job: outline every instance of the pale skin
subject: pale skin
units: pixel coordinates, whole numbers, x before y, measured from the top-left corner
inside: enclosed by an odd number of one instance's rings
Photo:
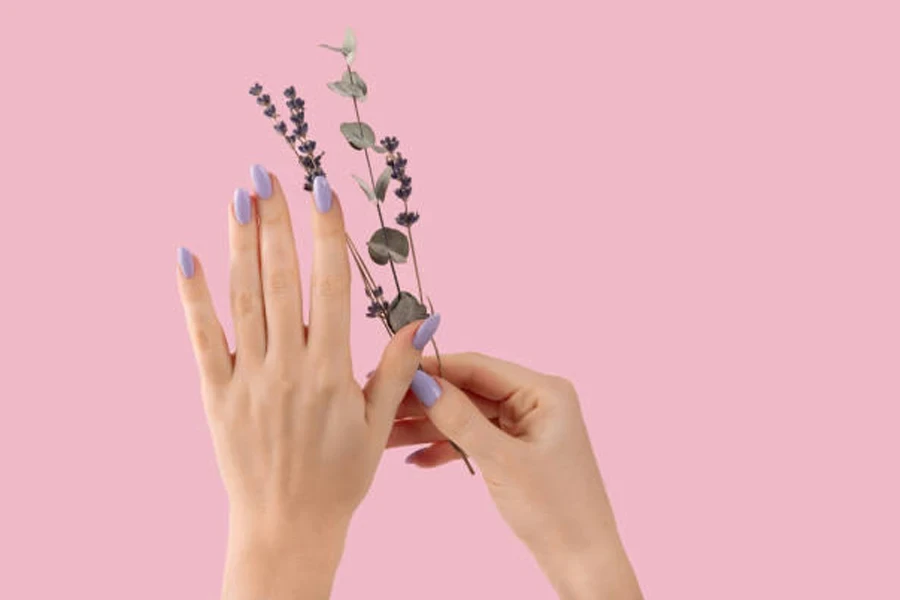
[[[201,392],[220,472],[229,498],[229,534],[222,598],[228,600],[328,599],[354,511],[365,497],[385,447],[429,443],[409,459],[419,467],[435,467],[459,458],[448,438],[465,448],[479,468],[504,519],[531,551],[559,594],[564,599],[641,598],[640,591],[619,537],[572,385],[565,380],[480,354],[443,355],[438,401],[426,408],[408,389],[418,366],[435,375],[438,363],[412,343],[422,322],[411,323],[392,336],[373,375],[361,386],[353,376],[349,347],[351,274],[340,202],[335,194],[328,210],[311,209],[313,249],[307,324],[294,239],[287,202],[276,176],[270,175],[271,191],[251,195],[249,222],[241,223],[233,203],[229,209],[230,292],[235,348],[230,350],[212,304],[200,260],[186,252],[176,275],[200,377]]]

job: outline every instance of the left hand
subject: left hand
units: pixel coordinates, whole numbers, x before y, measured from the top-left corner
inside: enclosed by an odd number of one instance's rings
[[[252,598],[327,597],[352,515],[369,488],[392,427],[397,408],[406,393],[421,358],[421,350],[436,327],[438,317],[408,325],[396,333],[386,348],[378,368],[362,389],[353,377],[349,344],[350,324],[350,270],[341,205],[323,176],[315,181],[312,221],[314,248],[308,328],[304,325],[299,268],[287,202],[277,179],[258,166],[251,169],[256,193],[237,191],[229,213],[231,263],[231,304],[235,333],[235,353],[230,352],[214,310],[200,261],[184,249],[179,249],[178,285],[199,370],[203,400],[220,471],[230,502],[229,548],[223,597]]]

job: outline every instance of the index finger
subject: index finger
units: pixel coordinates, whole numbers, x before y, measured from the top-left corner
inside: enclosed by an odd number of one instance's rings
[[[427,356],[422,358],[422,368],[430,374],[438,374],[461,389],[472,392],[491,400],[504,400],[524,386],[540,378],[540,374],[520,365],[476,352],[467,352],[457,354],[441,355],[441,371],[438,370],[438,362],[436,356]]]

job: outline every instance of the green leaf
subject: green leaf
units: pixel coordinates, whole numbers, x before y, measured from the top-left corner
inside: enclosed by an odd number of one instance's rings
[[[344,42],[343,40],[342,50],[348,65],[352,64],[355,57],[355,53],[357,44],[355,35],[352,29],[348,27],[345,32]]]
[[[414,321],[426,318],[428,315],[427,309],[419,301],[415,296],[407,292],[401,291],[395,299],[390,303],[388,313],[388,321],[392,330],[396,332],[404,326]]]
[[[383,228],[376,231],[372,236],[367,244],[370,257],[377,265],[384,265],[391,261],[398,263],[405,263],[409,252],[409,244],[406,235],[400,231],[392,228]]]
[[[347,97],[353,97],[352,91],[346,87],[346,85],[341,81],[336,82],[330,82],[326,84],[328,88],[342,96]]]
[[[379,154],[383,154],[387,152],[387,150],[379,145],[375,145],[372,149],[377,153]]]
[[[373,147],[376,143],[375,138],[375,134],[371,127],[366,123],[350,122],[345,122],[340,125],[341,132],[353,148],[360,150],[366,148]]]
[[[353,178],[364,192],[370,201],[374,201],[375,196],[372,190],[367,183],[361,178],[355,175],[352,175]]]
[[[380,201],[384,201],[387,189],[391,179],[392,169],[387,166],[381,174],[375,184],[374,196]]]
[[[366,95],[368,90],[367,85],[360,75],[356,72],[348,71],[344,71],[341,81],[350,88],[358,90],[359,92],[358,96],[363,97]]]

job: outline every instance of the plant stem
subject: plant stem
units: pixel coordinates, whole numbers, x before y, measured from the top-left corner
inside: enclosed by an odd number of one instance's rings
[[[411,227],[411,225],[407,225],[406,228],[411,250],[412,258],[416,279],[419,295],[420,302],[424,303],[424,296],[422,287],[420,274]],[[408,201],[404,199],[404,209],[407,214],[408,212]]]
[[[376,207],[381,227],[382,234],[384,238],[385,246],[387,246],[387,239],[386,228],[380,204],[382,203],[376,197]],[[370,157],[368,152],[368,148],[363,148],[366,160],[372,188],[374,190],[376,186],[376,182],[374,176]],[[401,289],[394,262],[389,253],[388,259],[397,291],[398,295],[401,293]],[[358,102],[356,97],[352,97],[353,104],[361,138],[363,132],[361,119],[358,106]],[[351,67],[347,65],[348,73],[353,74]]]

